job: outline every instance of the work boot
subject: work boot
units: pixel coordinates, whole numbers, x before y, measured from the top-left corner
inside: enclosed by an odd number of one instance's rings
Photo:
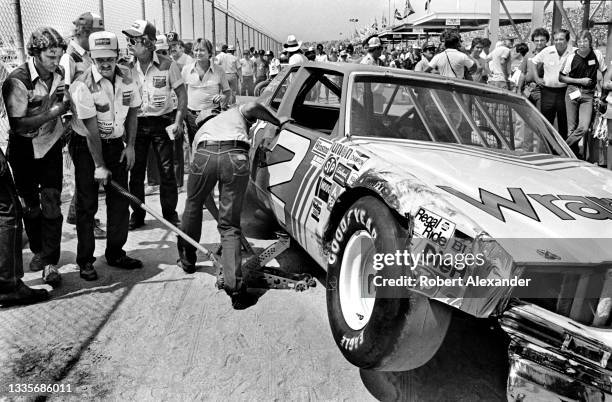
[[[256,304],[258,300],[258,296],[248,293],[246,286],[247,285],[243,284],[238,291],[232,292],[230,295],[232,306],[235,310],[243,310]]]
[[[61,277],[58,270],[56,266],[52,264],[48,264],[44,266],[42,276],[43,282],[52,286],[58,285],[61,281]]]
[[[95,219],[94,230],[94,238],[97,239],[105,239],[107,235],[106,231],[101,228],[101,224],[99,219]]]
[[[85,265],[81,266],[79,266],[80,273],[80,277],[87,281],[93,281],[98,279],[98,277],[97,273],[94,268],[92,263],[86,263]]]
[[[112,260],[107,257],[107,264],[111,266],[129,270],[134,269],[142,268],[144,266],[140,260],[129,257],[126,255],[124,255],[118,259]]]
[[[0,306],[7,307],[21,305],[27,305],[36,303],[47,300],[51,297],[46,289],[37,289],[31,288],[24,284],[22,280],[19,279],[12,290],[4,291],[0,292]]]
[[[184,271],[184,272],[188,274],[192,274],[196,272],[196,266],[195,262],[197,259],[195,251],[191,252],[187,252],[185,249],[178,245],[179,258],[177,261],[177,265],[181,267]],[[190,261],[194,261],[193,263]]]
[[[145,225],[144,220],[143,220],[136,218],[132,215],[132,216],[129,221],[129,227],[128,225],[129,230],[134,230],[139,228]]]
[[[40,254],[36,253],[32,258],[30,262],[29,267],[30,271],[34,272],[41,271],[44,267],[44,265],[40,256]]]

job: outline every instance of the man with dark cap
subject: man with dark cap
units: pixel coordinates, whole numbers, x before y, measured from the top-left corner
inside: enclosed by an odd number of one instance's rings
[[[177,185],[174,170],[173,152],[174,148],[173,139],[183,135],[183,123],[187,101],[185,86],[178,66],[173,60],[155,53],[156,29],[151,23],[144,20],[137,20],[127,29],[123,31],[134,54],[136,60],[132,70],[132,75],[139,85],[143,105],[139,113],[135,152],[136,156],[130,179],[130,192],[140,200],[144,200],[144,180],[148,151],[151,143],[158,159],[161,183],[160,188],[160,201],[163,217],[175,225],[180,223],[176,209],[178,198]],[[134,209],[130,221],[130,229],[135,229],[144,225],[145,212],[139,209]],[[172,97],[172,92],[176,93],[178,105],[175,112]]]
[[[91,12],[87,12],[80,15],[73,23],[75,27],[73,39],[69,43],[66,52],[61,58],[60,65],[64,68],[66,91],[68,91],[71,83],[88,68],[93,64],[89,52],[89,43],[88,39],[91,33],[104,30],[104,26],[103,21],[99,15]],[[75,189],[66,220],[68,224],[76,225],[76,189]],[[95,218],[94,234],[95,238],[106,238],[106,233],[100,226],[100,221]],[[71,119],[72,115],[70,112],[66,119]],[[68,133],[69,139],[72,133]],[[71,127],[69,130],[74,131]]]
[[[166,36],[168,43],[170,54],[172,58],[177,64],[180,71],[185,65],[193,63],[194,59],[185,52],[185,45],[176,32],[168,32]]]
[[[23,218],[31,249],[40,263],[30,266],[31,270],[42,269],[43,282],[53,285],[59,284],[61,278],[56,265],[59,261],[62,232],[61,193],[63,178],[62,136],[64,131],[60,116],[68,111],[69,103],[64,96],[64,73],[59,63],[67,46],[60,34],[55,29],[48,27],[40,27],[32,33],[27,46],[28,53],[31,57],[28,61],[12,71],[2,86],[2,91],[10,126],[7,154],[13,173],[18,194],[23,200],[24,209]]]

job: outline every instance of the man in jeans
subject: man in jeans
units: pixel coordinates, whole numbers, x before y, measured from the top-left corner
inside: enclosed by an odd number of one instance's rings
[[[584,30],[579,33],[577,40],[578,49],[565,60],[559,75],[559,81],[568,84],[565,100],[567,114],[568,134],[567,143],[575,154],[585,159],[588,154],[593,157],[593,149],[589,147],[592,143],[587,137],[592,115],[594,94],[597,83],[597,72],[604,74],[607,68],[602,53],[592,48],[592,35],[588,30]],[[580,155],[579,143],[580,139],[584,139],[584,146],[582,155]]]
[[[183,135],[183,122],[187,101],[187,96],[181,73],[175,61],[154,52],[156,40],[156,28],[149,22],[139,19],[123,32],[128,38],[128,42],[133,51],[136,61],[132,69],[132,76],[137,82],[141,93],[142,105],[138,118],[138,124],[135,151],[136,156],[129,183],[130,192],[140,200],[144,200],[144,179],[149,148],[151,143],[157,156],[161,182],[160,189],[160,202],[164,218],[175,225],[180,224],[176,208],[178,199],[177,184],[174,169],[174,143],[165,129],[172,125],[172,136],[177,138]],[[136,207],[133,211],[129,224],[130,231],[144,225],[145,212]],[[172,95],[173,90],[177,97],[178,103],[175,113]]]
[[[269,122],[279,127],[277,133],[289,119],[285,118],[280,120],[261,104],[251,102],[226,111],[207,121],[197,132],[194,141],[195,154],[191,165],[187,188],[187,196],[181,230],[198,242],[201,235],[203,207],[205,201],[219,180],[219,212],[218,227],[221,237],[222,252],[221,261],[223,272],[225,290],[231,297],[235,309],[245,308],[246,284],[241,282],[241,241],[240,216],[249,178],[248,150],[250,146],[249,129],[258,119]],[[186,273],[195,273],[196,249],[180,237],[177,244],[180,258],[179,263]]]

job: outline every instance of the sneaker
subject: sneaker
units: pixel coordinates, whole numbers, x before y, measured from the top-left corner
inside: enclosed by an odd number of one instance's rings
[[[106,235],[106,231],[101,228],[100,220],[99,219],[95,219],[94,230],[94,238],[97,239],[105,239],[107,234]]]
[[[160,190],[160,186],[158,185],[147,185],[145,188],[145,196],[151,195],[158,194]]]
[[[30,262],[29,267],[30,271],[35,272],[43,270],[44,266],[44,265],[39,254],[37,252],[32,258]]]
[[[111,266],[120,268],[125,269],[136,269],[144,267],[140,260],[129,257],[126,255],[124,255],[118,259],[114,260],[109,260],[107,257],[107,264]]]
[[[45,283],[53,286],[58,285],[61,281],[61,277],[56,266],[52,264],[46,264],[43,269],[42,278]]]
[[[97,279],[98,279],[98,277],[97,273],[94,268],[92,263],[87,263],[83,266],[79,266],[80,273],[80,277],[87,281],[93,281]]]
[[[129,227],[128,225],[129,230],[132,230],[137,229],[145,225],[144,220],[140,220],[135,218],[132,216],[129,221]]]
[[[27,305],[36,303],[47,300],[50,298],[49,292],[44,289],[36,289],[26,286],[21,280],[17,280],[16,286],[10,291],[0,293],[0,305],[4,307],[23,305]]]

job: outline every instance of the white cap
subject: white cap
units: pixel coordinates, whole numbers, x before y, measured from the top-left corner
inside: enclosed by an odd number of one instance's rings
[[[157,38],[155,45],[155,50],[169,50],[169,45],[168,41],[167,36],[162,34],[163,35],[157,35],[156,40]]]
[[[97,58],[118,57],[118,40],[115,34],[111,32],[106,31],[92,32],[89,37],[89,43],[90,53],[92,58]]]
[[[372,49],[378,48],[382,48],[382,44],[379,38],[375,36],[373,37],[371,37],[367,42],[365,47],[369,50]]]

